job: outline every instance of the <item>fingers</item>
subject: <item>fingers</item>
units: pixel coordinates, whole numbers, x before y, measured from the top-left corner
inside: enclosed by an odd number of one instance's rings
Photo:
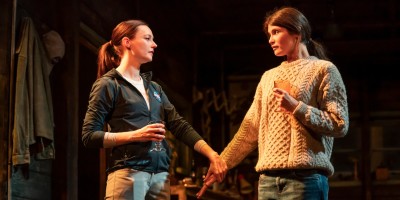
[[[222,174],[218,175],[216,173],[209,170],[206,175],[204,179],[203,180],[204,184],[210,185],[213,184],[213,183],[219,181],[217,182],[222,182],[222,181],[224,177],[223,175],[221,180],[220,178],[219,180],[218,176],[222,176],[220,175]]]
[[[162,134],[152,133],[142,133],[140,136],[141,138],[146,140],[147,142],[148,140],[155,141],[162,141],[165,137],[166,136]]]
[[[204,179],[202,180],[205,182],[209,179],[212,173],[208,170],[208,171]]]
[[[201,199],[201,198],[205,192],[208,188],[208,185],[204,184],[200,191],[196,194],[197,199]]]
[[[222,173],[218,173],[220,174],[216,174],[215,177],[215,181],[219,182],[223,182],[222,181],[224,177]]]
[[[217,179],[219,183],[223,181],[226,175],[226,171],[224,171],[224,172],[220,174],[218,179]]]
[[[144,127],[140,130],[138,132],[134,131],[131,133],[133,133],[132,137],[136,138],[136,141],[152,141],[159,142],[165,139],[165,130],[161,128],[152,128],[147,126],[145,127]]]
[[[159,141],[165,138],[165,136],[164,136],[166,131],[165,129],[165,125],[161,123],[153,123],[155,124],[150,124],[145,127],[144,128],[144,133],[142,133],[142,137],[147,137],[151,140],[155,141]]]
[[[213,174],[210,172],[208,172],[207,174],[208,178],[207,176],[204,180],[204,184],[209,185],[213,184],[216,180],[215,174]]]
[[[216,180],[215,176],[213,175],[211,176],[210,176],[209,180],[204,184],[208,186],[213,184]]]
[[[283,95],[281,94],[288,93],[284,90],[279,88],[273,88],[273,89],[274,94]]]
[[[166,131],[163,124],[159,124],[161,125],[159,126],[156,124],[150,124],[152,125],[148,125],[148,127],[147,131],[150,132],[160,134],[165,134]]]
[[[228,169],[226,162],[223,160],[222,161],[222,165],[221,163],[222,166],[221,167],[222,171],[221,176],[221,180],[218,182],[222,182],[225,177],[227,173]]]
[[[201,189],[196,195],[197,199],[200,199],[205,192],[209,187],[210,186],[216,181],[215,177],[213,174],[209,176],[207,181],[204,181],[203,187]]]
[[[215,176],[215,180],[219,182],[222,182],[227,172],[227,166],[224,160],[221,159],[221,161],[217,163],[213,171],[213,175]]]

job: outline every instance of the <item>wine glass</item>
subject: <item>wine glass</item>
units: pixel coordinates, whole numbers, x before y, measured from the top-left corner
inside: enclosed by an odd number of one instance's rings
[[[165,151],[167,150],[163,147],[162,142],[163,141],[156,141],[155,143],[155,147],[150,150],[151,152],[154,151],[160,152],[161,151]],[[147,124],[151,124],[160,123],[165,124],[164,121],[160,120],[153,120],[155,121],[151,121]]]

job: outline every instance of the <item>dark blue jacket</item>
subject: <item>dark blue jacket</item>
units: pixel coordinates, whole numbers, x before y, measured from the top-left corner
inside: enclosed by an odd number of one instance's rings
[[[148,108],[145,100],[139,90],[126,80],[114,69],[112,69],[100,78],[96,80],[92,87],[89,99],[89,103],[83,124],[82,135],[82,140],[85,147],[103,148],[104,131],[104,127],[108,124],[110,128],[109,132],[116,133],[120,132],[137,130],[147,125],[150,121],[161,120],[165,121],[166,129],[172,133],[176,138],[192,148],[196,142],[202,139],[189,123],[180,116],[163,91],[160,85],[151,80],[151,72],[142,73],[141,76],[144,81],[144,85],[149,97],[150,111]],[[162,172],[169,171],[170,158],[171,153],[166,140],[163,140],[163,145],[168,151],[156,152],[150,152],[150,148],[154,147],[154,142],[134,142],[112,148],[108,158],[108,172],[123,168],[129,167],[138,170],[157,173]]]

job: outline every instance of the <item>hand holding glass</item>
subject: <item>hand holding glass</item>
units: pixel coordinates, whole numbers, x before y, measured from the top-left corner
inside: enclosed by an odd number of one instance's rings
[[[291,85],[289,81],[285,80],[275,80],[274,83],[274,88],[278,88],[284,90],[289,93],[290,93],[291,89]],[[287,112],[289,111],[285,111],[287,110],[281,107],[280,107],[275,111],[278,112]]]
[[[161,141],[157,141],[156,143],[155,141],[155,147],[150,150],[151,151],[155,151],[159,152],[162,151],[166,151],[166,150],[163,146]],[[151,121],[147,124],[151,124],[160,123],[165,124],[164,121],[160,120],[154,120],[156,121]]]

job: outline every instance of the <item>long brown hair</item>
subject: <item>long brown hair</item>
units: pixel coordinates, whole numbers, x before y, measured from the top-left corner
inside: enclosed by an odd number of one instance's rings
[[[121,52],[120,47],[122,39],[126,37],[133,39],[137,31],[137,26],[144,25],[148,26],[148,24],[143,21],[139,20],[128,20],[119,23],[113,30],[112,33],[111,40],[105,43],[100,47],[98,55],[97,64],[98,64],[97,79],[113,68],[116,68],[120,64],[121,58]]]
[[[321,59],[329,60],[324,49],[323,45],[316,41],[311,38],[311,27],[306,17],[298,10],[292,7],[281,7],[283,8],[273,10],[273,11],[267,13],[264,23],[264,31],[268,36],[268,26],[270,25],[282,27],[287,29],[289,33],[294,34],[299,34],[302,39],[302,43],[306,44],[311,56],[313,55]]]

